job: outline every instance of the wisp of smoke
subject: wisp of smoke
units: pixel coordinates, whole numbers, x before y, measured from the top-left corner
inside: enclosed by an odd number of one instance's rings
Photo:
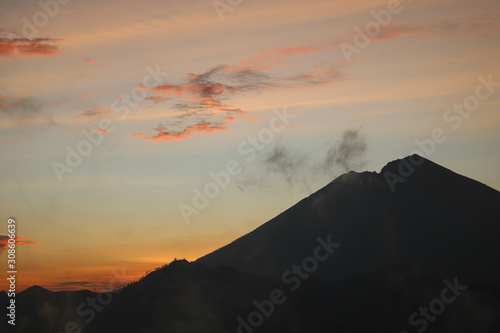
[[[272,176],[282,178],[291,189],[296,189],[310,193],[312,181],[330,181],[335,177],[341,174],[352,170],[357,171],[366,164],[366,159],[367,145],[365,137],[361,135],[360,129],[351,129],[343,132],[339,141],[330,144],[330,147],[326,149],[326,153],[318,160],[313,158],[313,154],[298,151],[293,149],[287,144],[283,140],[279,140],[272,146],[270,150],[262,152],[260,158],[260,164],[252,170],[247,169],[243,177],[244,180],[238,182],[238,186],[241,191],[245,192],[269,187],[269,184],[275,181],[270,179]]]

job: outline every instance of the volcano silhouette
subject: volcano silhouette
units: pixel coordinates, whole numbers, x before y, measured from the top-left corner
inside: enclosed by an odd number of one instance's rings
[[[457,174],[417,155],[388,163],[380,173],[370,172],[350,172],[339,177],[326,186],[255,230],[218,250],[201,258],[196,261],[213,267],[224,265],[258,275],[278,277],[291,265],[304,260],[304,255],[311,251],[318,236],[330,234],[335,241],[342,244],[337,254],[328,265],[322,265],[314,275],[318,278],[332,280],[363,274],[391,265],[399,265],[420,274],[440,279],[451,276],[458,276],[467,281],[500,287],[500,192],[480,183]],[[398,182],[391,187],[394,182],[393,177],[398,177]]]
[[[34,286],[17,295],[17,323],[15,330],[3,320],[0,326],[2,332],[135,332],[208,332],[232,332],[243,333],[266,332],[294,332],[298,333],[323,332],[355,333],[378,332],[500,332],[500,192],[478,182],[455,173],[417,155],[388,163],[380,172],[347,173],[248,234],[194,262],[177,260],[156,270],[134,283],[107,296],[106,301],[93,311],[87,304],[89,299],[104,300],[104,295],[86,291],[56,293]],[[7,294],[0,293],[0,302],[7,304]],[[6,317],[3,305],[1,316]]]

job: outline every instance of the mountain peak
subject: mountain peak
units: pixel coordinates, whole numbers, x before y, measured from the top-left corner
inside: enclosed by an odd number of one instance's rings
[[[291,266],[304,260],[303,255],[316,249],[318,237],[330,237],[332,243],[342,243],[339,251],[342,255],[334,256],[335,265],[322,267],[315,273],[318,278],[326,280],[337,280],[359,274],[364,274],[389,265],[399,265],[440,279],[458,273],[464,278],[491,285],[497,285],[500,278],[500,269],[485,274],[475,274],[476,271],[487,271],[493,263],[493,259],[487,264],[477,263],[474,259],[484,253],[500,253],[498,242],[500,213],[497,208],[500,204],[500,193],[474,180],[461,175],[415,154],[388,163],[380,172],[348,172],[253,231],[225,246],[197,260],[197,262],[213,267],[224,265],[254,274],[278,278]],[[467,238],[467,245],[462,244]]]
[[[27,289],[27,290],[40,291],[46,291],[48,290],[42,287],[37,285],[34,285],[28,288]]]
[[[24,294],[39,294],[44,293],[44,294],[52,292],[42,287],[37,285],[33,285],[22,292]]]
[[[412,171],[410,170],[415,169],[421,166],[430,167],[437,169],[447,169],[417,154],[413,154],[402,158],[394,160],[386,164],[381,170],[380,174],[384,174],[387,172],[391,172],[395,174],[402,174],[402,176],[407,173]]]

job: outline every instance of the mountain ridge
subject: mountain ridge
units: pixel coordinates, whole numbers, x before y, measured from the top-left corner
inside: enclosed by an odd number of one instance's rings
[[[299,289],[291,291],[288,285],[278,279],[258,277],[223,266],[211,268],[199,263],[177,260],[150,273],[138,281],[125,287],[120,291],[112,294],[112,300],[104,304],[98,303],[102,308],[89,317],[90,305],[79,312],[71,311],[88,303],[88,299],[104,299],[104,294],[87,291],[53,292],[36,286],[37,291],[44,290],[44,297],[24,292],[19,294],[18,323],[16,330],[2,322],[0,328],[5,328],[5,332],[28,333],[66,332],[67,322],[75,322],[74,328],[83,333],[101,333],[113,331],[132,333],[168,332],[183,333],[250,332],[248,323],[252,313],[268,300],[273,291],[281,290],[283,302],[274,306],[268,317],[264,316],[262,322],[255,331],[266,333],[286,331],[298,333],[314,332],[323,333],[334,331],[342,333],[354,333],[399,331],[409,327],[408,317],[421,306],[441,294],[446,282],[428,278],[399,266],[392,266],[332,283],[311,278],[304,281]],[[473,331],[479,333],[497,332],[500,325],[500,290],[482,286],[468,285],[466,289],[426,331],[430,333],[467,333]],[[480,314],[479,318],[471,316],[471,312]]]
[[[254,230],[223,247],[196,260],[212,267],[222,264],[247,272],[264,276],[279,277],[292,263],[301,261],[308,248],[312,248],[317,235],[330,235],[339,243],[348,242],[349,247],[343,245],[339,250],[339,255],[363,266],[357,268],[345,259],[332,259],[341,261],[340,269],[344,274],[320,267],[317,274],[327,280],[346,278],[353,274],[366,273],[391,264],[399,264],[430,276],[443,277],[446,270],[439,266],[457,267],[459,259],[447,265],[445,258],[455,253],[467,259],[467,263],[482,271],[488,270],[485,266],[474,265],[471,255],[461,248],[459,238],[465,239],[475,235],[474,244],[463,245],[477,255],[490,250],[500,257],[500,246],[495,244],[493,235],[500,237],[500,215],[496,207],[500,206],[500,192],[476,181],[463,176],[417,155],[389,162],[380,172],[346,173]],[[411,174],[401,173],[407,176],[395,186],[395,191],[391,191],[386,175],[389,171],[398,176],[403,166],[412,166],[411,161],[420,158],[421,163],[413,167]],[[475,282],[498,286],[500,279],[500,270],[490,278],[474,279],[473,270],[452,269]],[[449,240],[451,248],[440,246],[437,237]],[[441,264],[433,256],[441,258],[445,262]],[[483,225],[476,229],[472,227],[474,223]],[[409,250],[408,243],[417,250]],[[489,264],[495,263],[490,257]],[[349,255],[342,255],[347,250]]]
[[[113,331],[136,333],[167,332],[183,333],[206,332],[269,333],[285,331],[299,333],[313,332],[378,333],[424,330],[428,333],[495,333],[500,331],[500,269],[497,264],[500,253],[500,211],[500,192],[425,159],[418,166],[407,165],[420,156],[413,156],[390,162],[379,172],[351,172],[344,174],[251,232],[193,262],[177,260],[156,269],[137,281],[111,293],[97,293],[86,290],[73,292],[52,292],[36,285],[16,295],[19,324],[15,330],[4,322],[0,323],[1,331],[21,333],[39,333],[67,331],[68,323],[74,322],[80,333],[101,333]],[[422,315],[424,307],[436,315],[431,321]],[[92,308],[89,299],[101,302],[99,306]],[[436,312],[432,305],[441,304],[442,309]],[[399,179],[392,190],[390,183],[393,179]],[[276,303],[276,292],[280,293],[281,300]],[[0,315],[5,317],[5,308],[1,307]],[[8,299],[3,292],[0,302]],[[453,298],[442,299],[446,293]]]

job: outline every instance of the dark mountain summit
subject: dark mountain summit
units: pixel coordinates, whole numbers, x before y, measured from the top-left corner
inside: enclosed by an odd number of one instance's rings
[[[500,276],[498,262],[500,251],[500,192],[462,176],[418,156],[414,155],[390,163],[379,172],[347,173],[260,227],[226,246],[192,263],[182,260],[177,260],[152,272],[136,282],[111,293],[75,292],[53,292],[34,286],[16,295],[17,326],[13,328],[3,320],[0,324],[0,332],[39,333],[170,332],[175,333],[214,332],[259,333],[284,332],[307,333],[312,332],[367,333],[408,332],[445,333],[500,333]],[[8,300],[6,294],[0,294],[2,304]],[[2,305],[0,315],[5,318],[6,307]]]
[[[371,272],[390,265],[398,265],[423,275],[440,279],[452,276],[458,276],[467,281],[500,287],[500,268],[497,263],[500,255],[500,192],[451,171],[421,157],[415,155],[387,164],[381,172],[345,173],[326,186],[255,230],[218,250],[201,258],[196,261],[211,266],[226,265],[243,271],[265,276],[280,277],[291,265],[300,263],[313,248],[317,238],[331,235],[332,241],[342,244],[327,265],[320,265],[314,276],[322,279],[333,280]]]

